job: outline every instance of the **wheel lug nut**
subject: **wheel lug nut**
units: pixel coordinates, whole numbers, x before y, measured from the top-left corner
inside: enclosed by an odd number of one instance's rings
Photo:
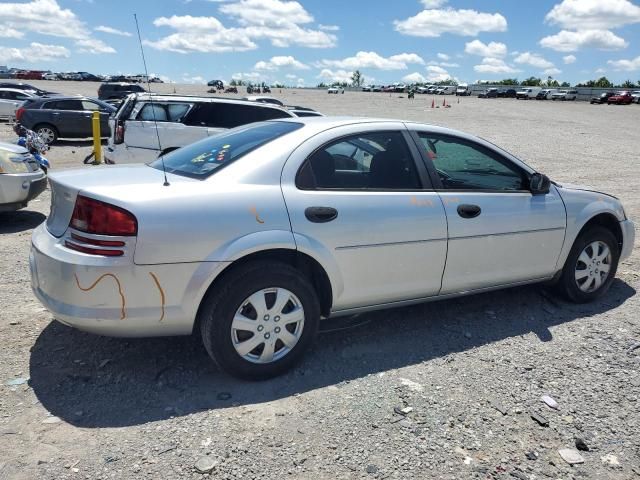
[[[280,319],[280,317],[279,316],[275,316],[274,318],[274,322],[278,322]]]
[[[267,313],[263,318],[264,318],[264,321],[269,321],[270,317]]]
[[[280,327],[276,327],[274,330],[276,334],[280,333],[281,330]]]
[[[263,331],[264,327],[261,325],[260,324],[257,328],[258,333],[259,332]]]
[[[270,337],[270,332],[269,334],[268,332],[264,334],[264,338],[267,339],[271,338]]]

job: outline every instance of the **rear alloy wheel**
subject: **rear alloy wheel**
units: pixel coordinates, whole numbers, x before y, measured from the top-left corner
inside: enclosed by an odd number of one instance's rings
[[[253,263],[244,266],[226,276],[220,288],[216,289],[205,299],[199,315],[203,342],[210,355],[221,368],[232,375],[249,379],[266,379],[283,373],[294,365],[313,341],[318,329],[320,314],[319,304],[313,288],[306,277],[297,270],[286,264],[271,261]]]
[[[49,125],[42,125],[35,128],[34,132],[40,136],[46,144],[51,145],[56,141],[58,137],[58,133],[55,128]]]
[[[576,240],[570,252],[564,267],[558,286],[564,295],[574,302],[581,303],[592,301],[604,294],[609,288],[616,274],[619,257],[619,247],[615,236],[608,230],[602,227],[593,227],[582,233]]]

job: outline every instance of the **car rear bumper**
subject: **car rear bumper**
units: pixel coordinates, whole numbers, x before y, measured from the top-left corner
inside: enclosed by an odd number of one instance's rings
[[[43,224],[34,231],[29,261],[32,289],[42,304],[62,323],[88,332],[110,336],[135,337],[186,335],[191,333],[199,304],[212,280],[227,264],[222,262],[214,262],[150,265],[138,265],[111,258],[84,254],[65,248],[62,240],[51,235]]]
[[[627,258],[631,255],[634,246],[635,240],[635,226],[633,222],[629,220],[623,220],[620,224],[623,236],[623,245],[622,250],[620,254],[620,260],[623,260]]]
[[[43,171],[38,171],[33,173],[17,174],[2,174],[2,178],[0,178],[0,211],[11,211],[26,207],[28,202],[42,193],[47,188],[47,177]]]

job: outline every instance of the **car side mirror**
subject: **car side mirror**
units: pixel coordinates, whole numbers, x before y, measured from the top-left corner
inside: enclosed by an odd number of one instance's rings
[[[529,188],[532,194],[537,195],[543,195],[549,193],[551,180],[545,175],[537,172],[531,176],[530,181]]]

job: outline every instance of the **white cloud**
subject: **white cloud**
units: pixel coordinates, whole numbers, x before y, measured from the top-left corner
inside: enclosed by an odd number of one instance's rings
[[[607,30],[593,30],[571,31],[563,30],[554,35],[542,38],[539,43],[543,47],[563,52],[572,52],[588,47],[603,50],[614,50],[626,48],[628,44],[624,39]]]
[[[255,64],[254,69],[257,70],[264,70],[275,71],[282,67],[288,68],[292,68],[302,70],[306,70],[310,68],[309,66],[297,60],[292,56],[274,56],[268,61],[260,61]]]
[[[525,52],[518,55],[514,60],[515,63],[524,64],[532,66],[541,69],[549,69],[554,68],[554,64],[541,56],[537,54],[533,54],[529,52]]]
[[[58,60],[66,58],[69,58],[70,54],[69,50],[63,46],[42,44],[33,41],[29,46],[21,49],[17,48],[4,47],[0,46],[0,62],[5,63],[9,63],[13,62],[20,63],[33,63]]]
[[[26,3],[0,3],[0,32],[14,33],[10,36],[17,38],[14,32],[33,32],[45,35],[77,39],[84,39],[87,35],[87,29],[84,23],[69,9],[62,9],[55,0],[33,0]]]
[[[565,0],[554,6],[545,18],[546,22],[559,25],[563,28],[577,30],[603,30],[620,27],[629,24],[640,23],[640,7],[627,0]]]
[[[438,53],[437,56],[438,58],[442,60],[447,61],[450,59],[450,56],[446,54],[442,53]]]
[[[630,60],[623,59],[619,60],[610,61],[606,62],[616,70],[629,71],[635,71],[640,70],[640,56]]]
[[[395,29],[402,34],[421,37],[438,37],[445,32],[464,36],[475,36],[482,32],[502,32],[507,30],[507,20],[499,13],[492,14],[479,12],[474,10],[446,8],[447,9],[426,9],[407,19],[394,21]]]
[[[344,82],[351,83],[351,77],[352,73],[345,70],[340,70],[334,71],[330,69],[322,69],[317,78],[319,78],[326,82],[332,83],[335,82]]]
[[[423,75],[417,72],[414,72],[403,77],[402,80],[403,82],[411,84],[414,83],[423,83],[427,80],[426,79]]]
[[[415,53],[404,53],[391,56],[387,58],[381,56],[375,52],[370,52],[358,51],[355,56],[346,58],[339,60],[322,60],[315,65],[320,68],[325,67],[354,70],[359,69],[399,70],[403,70],[408,68],[408,64],[424,64],[424,60]]]
[[[473,66],[476,72],[494,74],[508,74],[517,73],[521,71],[505,63],[502,59],[487,57],[488,58],[483,58],[481,64]]]
[[[478,39],[472,41],[465,44],[465,52],[469,54],[481,56],[486,57],[504,57],[507,53],[507,47],[504,43],[496,42],[492,42],[485,44]]]
[[[182,78],[182,82],[189,84],[202,84],[206,83],[204,78],[201,76],[189,76],[188,74],[184,74]]]
[[[77,51],[80,53],[101,54],[110,53],[116,53],[116,50],[102,41],[97,39],[87,38],[88,39],[78,40],[74,44],[79,47]]]
[[[18,30],[13,28],[6,25],[2,25],[0,22],[0,38],[21,38],[24,36],[24,32]]]
[[[421,2],[425,8],[430,9],[437,8],[447,3],[447,0],[421,0]]]
[[[568,55],[563,57],[563,60],[565,64],[571,64],[576,62],[577,58],[573,55]]]
[[[215,17],[196,17],[188,15],[184,16],[160,17],[154,20],[154,25],[172,28],[177,32],[156,41],[146,41],[145,43],[159,50],[167,50],[180,53],[244,51],[256,49],[258,40],[268,40],[275,47],[288,47],[295,45],[311,48],[328,48],[336,45],[336,36],[321,30],[308,29],[301,26],[313,22],[313,17],[297,1],[269,0],[240,0],[221,4],[220,11],[232,18],[241,26],[237,27],[226,27]]]
[[[442,62],[430,61],[426,64],[428,65],[445,67],[446,68],[457,68],[461,66],[457,63],[447,62]]]
[[[340,27],[336,25],[327,25],[319,24],[317,28],[323,31],[339,31],[340,29]]]
[[[267,78],[266,77],[260,73],[256,72],[251,72],[247,73],[235,73],[232,75],[232,79],[238,80],[253,81],[251,82],[263,81]]]
[[[449,79],[453,79],[457,81],[457,79],[451,75],[447,70],[439,66],[434,65],[430,65],[426,67],[427,73],[426,81],[431,82],[435,82],[444,81]]]
[[[559,69],[555,67],[553,67],[551,68],[545,69],[542,73],[543,75],[552,76],[562,73],[562,70]]]
[[[100,25],[100,26],[94,28],[95,31],[98,31],[115,35],[123,36],[127,37],[131,37],[133,35],[129,32],[128,32],[120,30],[107,26]]]

